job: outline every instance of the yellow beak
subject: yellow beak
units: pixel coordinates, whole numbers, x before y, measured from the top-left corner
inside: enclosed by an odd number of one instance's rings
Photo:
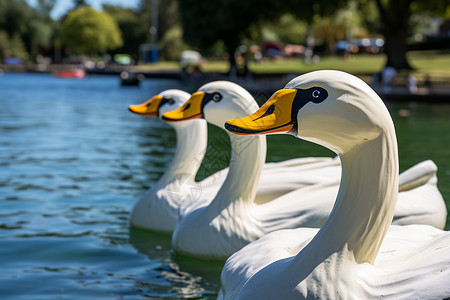
[[[138,114],[150,116],[158,116],[158,109],[160,104],[163,99],[163,97],[159,95],[156,95],[144,103],[136,105],[130,105],[129,108],[130,111],[135,113]]]
[[[163,114],[162,119],[166,121],[172,122],[179,121],[194,119],[202,117],[202,101],[205,95],[205,92],[195,92],[187,102],[177,110]]]
[[[236,134],[243,135],[266,134],[273,133],[282,133],[290,131],[293,127],[292,114],[291,115],[293,101],[297,93],[297,89],[281,89],[274,94],[260,109],[250,116],[239,119],[228,120],[225,125],[226,129],[231,132]]]

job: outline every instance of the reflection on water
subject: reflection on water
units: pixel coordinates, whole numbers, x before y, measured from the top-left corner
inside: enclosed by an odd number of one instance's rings
[[[397,132],[397,137],[399,146],[400,168],[403,170],[422,160],[429,159],[433,160],[438,167],[438,186],[447,204],[447,210],[450,211],[450,118],[450,104],[442,105],[429,105],[423,104],[412,103],[400,105],[389,105],[388,107],[392,113]],[[448,215],[446,229],[450,231],[450,215]]]
[[[195,297],[216,298],[216,292],[219,288],[220,271],[223,266],[223,262],[217,262],[203,261],[195,259],[178,256],[170,256],[170,239],[168,235],[161,234],[133,228],[130,231],[130,237],[129,242],[141,253],[145,254],[152,260],[159,260],[163,263],[151,271],[139,284],[140,293],[144,294],[151,297],[179,297],[182,295],[187,298]]]
[[[0,299],[30,298],[34,299],[65,298],[113,299],[172,298],[192,298],[215,299],[219,288],[219,275],[223,262],[205,262],[171,254],[169,236],[128,228],[128,215],[135,201],[156,182],[167,166],[174,152],[175,136],[170,127],[156,119],[140,117],[126,111],[129,104],[144,101],[156,92],[179,86],[178,81],[162,80],[145,80],[140,88],[121,88],[116,77],[92,77],[80,80],[65,80],[39,74],[6,74],[0,78],[0,266]],[[450,125],[447,118],[450,113],[450,105],[390,104],[389,108],[393,116],[398,134],[401,170],[425,159],[433,159],[439,167],[439,187],[446,199],[450,199]],[[332,156],[331,152],[321,147],[286,136],[269,136],[268,141],[268,160],[277,161],[299,156]],[[198,177],[202,178],[227,165],[230,151],[224,148],[229,144],[225,134],[210,126],[210,144]]]
[[[215,298],[218,287],[217,274],[221,266],[214,270],[214,281],[205,279],[209,274],[195,275],[180,269],[170,253],[170,236],[159,236],[129,229],[128,222],[129,211],[138,197],[157,180],[164,171],[174,152],[175,136],[170,127],[155,119],[140,117],[128,112],[127,105],[146,100],[155,93],[176,86],[176,81],[145,81],[140,88],[121,88],[116,77],[96,77],[79,80],[64,80],[38,74],[6,74],[0,78],[0,261],[2,268],[0,276],[0,299],[17,298],[47,299],[56,297],[100,299],[128,298],[194,297]]]

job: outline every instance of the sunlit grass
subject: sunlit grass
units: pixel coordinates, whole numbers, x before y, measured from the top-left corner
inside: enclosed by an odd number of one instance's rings
[[[229,67],[229,63],[226,61],[208,61],[202,65],[202,71],[205,72],[213,72],[224,73],[228,72]]]
[[[331,69],[344,71],[354,74],[373,74],[381,72],[386,62],[386,57],[384,54],[376,55],[358,54],[346,59],[337,56],[321,57],[319,62],[311,63],[306,63],[302,58],[270,60],[272,59],[266,59],[259,63],[253,62],[249,62],[249,68],[251,72],[261,74],[304,73],[317,70]],[[408,53],[409,60],[414,69],[413,73],[419,76],[426,76],[450,78],[450,51],[443,52],[433,51],[416,51]],[[137,71],[180,71],[179,63],[175,61],[163,61],[155,64],[144,64],[136,66]],[[227,73],[229,65],[227,61],[218,61],[207,61],[201,65],[202,72],[210,72]]]
[[[328,69],[339,70],[355,74],[369,74],[380,73],[386,62],[386,57],[384,54],[376,55],[368,55],[362,54],[360,55],[353,55],[350,59],[345,59],[335,56],[323,57],[317,62],[308,64],[301,58],[290,59],[270,60],[266,59],[260,63],[252,62],[249,63],[250,71],[257,73],[303,73],[318,70]],[[426,73],[435,76],[440,75],[450,77],[450,53],[439,53],[435,51],[418,51],[416,52],[410,52],[408,56],[411,64],[414,69],[413,73]],[[228,62],[207,62],[203,67],[204,72],[226,72],[228,67]]]
[[[440,53],[436,51],[418,51],[409,53],[409,57],[411,65],[417,72],[430,74],[434,76],[441,76],[450,77],[450,50],[443,53]]]
[[[155,70],[156,71],[163,70],[167,71],[171,70],[175,71],[179,71],[180,67],[178,62],[176,61],[160,61],[158,62],[153,64],[153,63],[140,64],[134,67],[135,68],[139,71],[151,71]]]
[[[261,63],[251,63],[250,66],[251,71],[259,73],[303,73],[318,70],[329,69],[345,71],[350,73],[359,74],[376,73],[380,71],[385,63],[385,59],[384,55],[355,55],[348,59],[345,59],[341,57],[322,57],[318,62],[306,64],[304,60],[299,58],[295,59],[277,60],[267,60]]]

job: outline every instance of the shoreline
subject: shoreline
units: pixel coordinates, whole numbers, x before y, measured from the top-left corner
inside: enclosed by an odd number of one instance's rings
[[[193,91],[197,89],[202,85],[208,82],[218,80],[227,80],[232,81],[242,86],[252,94],[269,96],[277,90],[281,88],[290,80],[302,73],[252,73],[246,76],[231,76],[227,74],[215,72],[203,72],[196,74],[188,74],[176,69],[163,69],[145,68],[137,66],[113,66],[102,69],[85,69],[87,75],[115,75],[119,77],[121,72],[125,71],[130,73],[141,74],[146,78],[157,79],[173,79],[182,81]],[[418,86],[417,91],[411,93],[406,86],[406,79],[401,76],[395,80],[394,84],[387,89],[383,89],[379,84],[373,84],[373,74],[353,74],[370,85],[384,101],[401,102],[446,103],[450,103],[450,79],[435,78],[431,77],[425,82],[418,82]],[[8,72],[19,73],[51,73],[57,70],[68,70],[76,68],[76,65],[50,65],[48,66],[29,64],[23,65],[0,65],[0,75]]]

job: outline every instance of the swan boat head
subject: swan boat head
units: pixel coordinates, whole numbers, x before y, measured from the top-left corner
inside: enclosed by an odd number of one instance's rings
[[[180,207],[186,207],[195,202],[203,203],[204,198],[197,197],[188,197],[191,186],[196,186],[195,176],[199,168],[204,156],[207,143],[207,125],[205,120],[199,119],[187,122],[179,123],[169,123],[175,131],[177,138],[177,143],[174,156],[170,164],[164,173],[160,178],[139,200],[133,208],[130,218],[130,223],[134,226],[142,228],[164,232],[172,232],[178,222],[180,211]],[[173,89],[169,89],[154,96],[144,103],[136,105],[130,105],[129,110],[134,113],[146,116],[151,116],[160,118],[163,114],[179,108],[190,98],[190,94],[180,90]]]
[[[316,71],[298,77],[289,82],[284,89],[279,90],[255,113],[245,118],[226,121],[225,128],[233,133],[243,135],[287,133],[324,146],[340,154],[357,145],[376,138],[384,128],[393,126],[387,110],[382,101],[371,88],[359,79],[349,74],[338,71]],[[387,113],[380,115],[380,110]],[[377,101],[366,101],[370,98]]]
[[[258,105],[249,92],[235,83],[224,81],[215,81],[204,85],[196,92],[192,94],[190,99],[181,107],[177,110],[166,113],[162,115],[162,119],[169,122],[183,121],[201,118],[205,119],[210,123],[224,129],[224,122],[231,118],[241,118],[258,109]]]
[[[264,298],[297,299],[333,299],[418,298],[439,299],[447,297],[449,274],[444,271],[449,263],[448,241],[450,237],[447,233],[428,226],[390,227],[398,193],[398,161],[397,144],[393,122],[384,103],[372,89],[361,80],[349,74],[336,71],[318,71],[299,76],[288,83],[284,89],[278,91],[257,111],[248,117],[226,121],[226,128],[231,132],[242,135],[286,133],[326,146],[338,154],[342,163],[342,179],[333,209],[325,223],[311,239],[301,236],[307,233],[304,228],[268,234],[232,256],[227,262],[222,273],[222,288],[219,298],[230,299],[257,299]],[[298,252],[292,252],[291,239],[296,240],[295,246],[300,248]],[[419,238],[422,230],[426,231],[424,241]],[[419,266],[411,272],[411,265]]]
[[[266,140],[264,136],[245,137],[227,133],[230,138],[231,154],[227,176],[211,203],[184,216],[176,228],[172,237],[172,246],[175,252],[202,258],[225,259],[236,251],[263,234],[261,227],[249,217],[248,207],[252,207],[255,197],[260,175],[264,165],[266,154]],[[233,118],[241,118],[250,114],[259,108],[254,98],[245,89],[234,83],[225,81],[215,81],[204,85],[198,89],[183,106],[174,111],[166,113],[162,116],[163,120],[176,124],[191,120],[204,119],[209,123],[223,129],[226,120]]]
[[[327,250],[327,255],[344,247],[350,248],[356,261],[373,263],[383,239],[390,225],[395,208],[398,187],[398,162],[397,143],[393,122],[387,109],[383,102],[373,90],[359,78],[343,72],[326,70],[307,73],[292,80],[282,89],[278,91],[255,113],[247,117],[227,121],[225,127],[231,132],[242,135],[281,133],[287,133],[326,147],[338,154],[342,163],[342,179],[338,195],[332,212],[311,244],[315,244],[319,248],[320,242],[329,239],[335,240]],[[341,229],[337,235],[335,228]]]
[[[183,105],[190,97],[189,93],[180,90],[174,89],[169,89],[158,94],[154,96],[142,104],[132,105],[129,106],[129,110],[134,113],[141,115],[157,117],[161,117],[164,113],[172,111],[177,109]]]

